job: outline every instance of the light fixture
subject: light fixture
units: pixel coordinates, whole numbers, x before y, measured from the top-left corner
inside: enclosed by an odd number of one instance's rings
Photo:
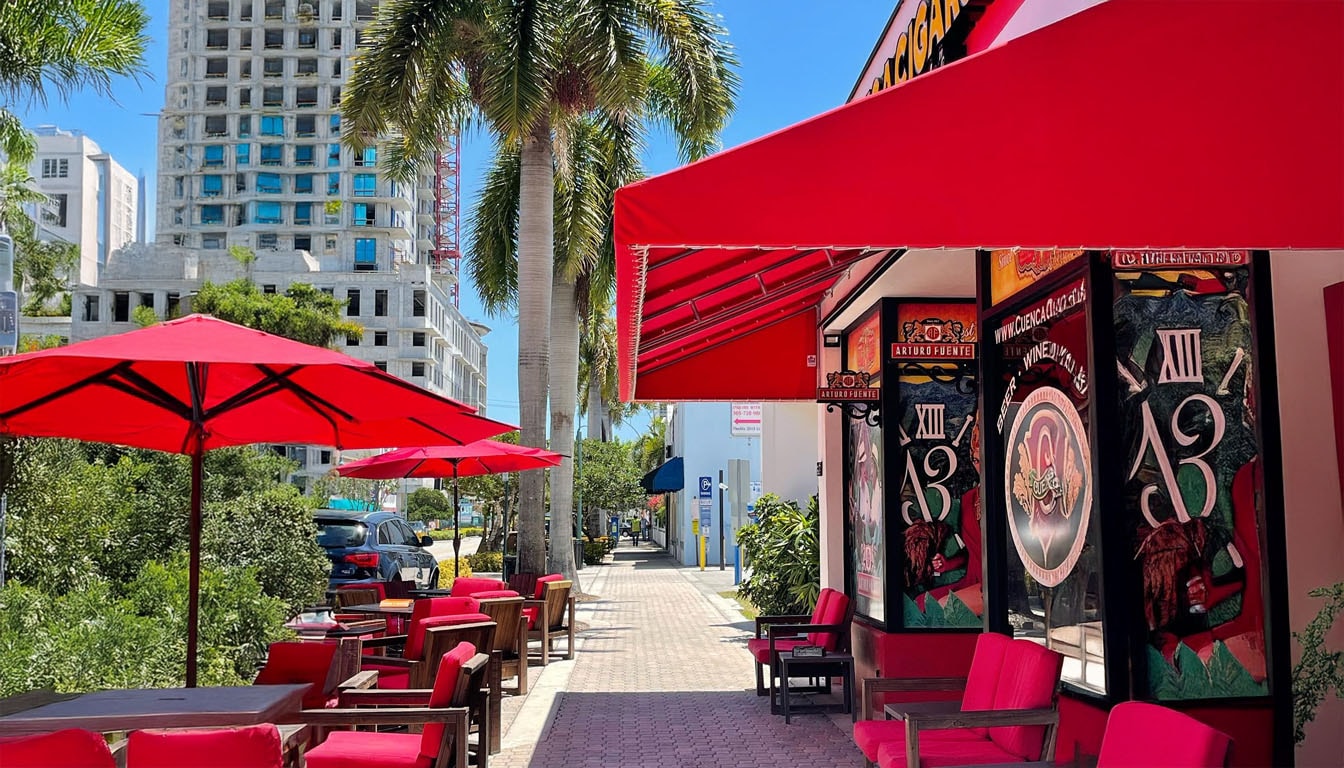
[[[827,348],[837,348],[841,346],[841,336],[837,333],[823,333],[823,346]]]

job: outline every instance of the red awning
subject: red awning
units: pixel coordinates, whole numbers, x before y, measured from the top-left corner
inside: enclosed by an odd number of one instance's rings
[[[865,256],[903,248],[1344,248],[1344,4],[1338,0],[1110,0],[1056,24],[708,159],[620,189],[615,207],[622,398],[627,399],[812,399],[816,382],[816,308],[820,297],[850,263]]]

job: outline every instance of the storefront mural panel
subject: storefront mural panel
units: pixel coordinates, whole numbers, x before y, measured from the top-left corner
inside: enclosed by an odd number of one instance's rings
[[[885,585],[887,554],[883,477],[884,466],[882,429],[874,420],[847,416],[845,420],[846,496],[846,518],[850,548],[849,557],[853,583],[856,614],[883,626],[888,622]],[[865,386],[881,387],[881,340],[882,316],[879,306],[847,332],[845,342],[845,368],[868,375]]]

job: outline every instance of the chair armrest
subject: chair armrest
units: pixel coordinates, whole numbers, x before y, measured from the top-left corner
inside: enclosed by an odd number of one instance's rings
[[[844,630],[846,625],[840,624],[820,624],[798,623],[796,624],[773,624],[769,626],[768,633],[771,638],[777,638],[783,636],[789,636],[802,635],[810,633],[838,633]]]
[[[901,692],[924,692],[955,691],[965,689],[966,677],[927,677],[925,678],[865,678],[862,682],[862,704],[861,719],[873,719],[873,705],[874,695],[878,693]]]
[[[940,729],[951,729],[1027,725],[1058,725],[1059,715],[1058,710],[1054,708],[1037,709],[983,710],[948,712],[941,713],[932,711],[903,713],[903,718],[907,724],[907,732]]]
[[[378,709],[354,708],[303,710],[282,720],[286,723],[301,723],[324,726],[389,725],[405,725],[435,723],[452,723],[460,719],[465,721],[469,714],[466,707],[390,707]]]
[[[763,626],[777,624],[797,624],[807,622],[811,620],[811,615],[764,615],[755,617],[755,637],[759,639],[762,637],[761,631]]]
[[[361,689],[342,691],[340,699],[341,708],[350,708],[362,706],[383,706],[424,707],[428,705],[432,691],[424,689]]]
[[[351,676],[337,685],[337,691],[343,691],[361,689],[371,689],[375,687],[377,682],[378,674],[377,670],[363,670]]]
[[[409,670],[416,661],[399,657],[394,657],[371,655],[366,655],[361,657],[361,663],[373,663],[388,666],[403,667]]]
[[[373,647],[386,646],[406,643],[408,639],[408,635],[387,635],[382,637],[368,639],[363,642],[364,647]]]

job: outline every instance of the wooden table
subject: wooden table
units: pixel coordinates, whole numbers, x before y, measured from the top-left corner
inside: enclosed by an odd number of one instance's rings
[[[93,692],[23,710],[0,718],[0,736],[23,735],[49,732],[67,728],[80,728],[97,732],[121,731],[148,728],[168,728],[241,726],[272,722],[296,715],[300,711],[302,698],[310,685],[263,685],[255,686],[109,690]]]
[[[369,604],[361,604],[341,607],[338,612],[345,613],[354,613],[374,615],[405,616],[410,617],[413,612],[413,606],[397,607],[384,606],[378,603],[373,603]]]
[[[788,652],[780,652],[778,657],[780,684],[780,709],[787,725],[793,712],[819,712],[828,710],[831,705],[791,705],[790,694],[800,692],[789,685],[789,676],[806,677],[827,677],[829,690],[829,677],[838,676],[843,679],[844,691],[842,711],[854,717],[854,658],[851,654],[828,652],[825,656],[813,657],[794,656]],[[819,692],[809,688],[808,692]]]

